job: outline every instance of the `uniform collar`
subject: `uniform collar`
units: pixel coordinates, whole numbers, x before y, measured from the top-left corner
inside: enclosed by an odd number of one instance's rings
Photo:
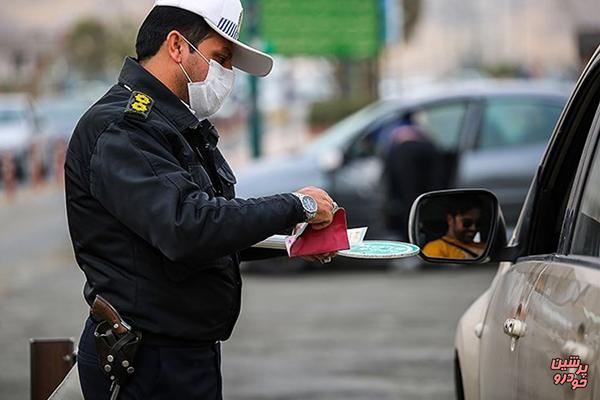
[[[130,57],[127,57],[122,68],[119,78],[119,84],[124,86],[133,91],[139,91],[151,97],[155,102],[154,107],[158,108],[177,128],[181,132],[191,129],[194,130],[198,128],[200,124],[197,118],[186,105],[175,94],[134,59]],[[204,120],[202,126],[206,123],[211,124]]]

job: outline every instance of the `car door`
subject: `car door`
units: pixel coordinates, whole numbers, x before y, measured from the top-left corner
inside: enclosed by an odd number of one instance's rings
[[[600,347],[600,151],[597,139],[600,132],[600,108],[596,114],[596,122],[591,128],[587,147],[596,150],[588,152],[589,156],[580,163],[577,184],[573,185],[568,215],[575,216],[566,218],[563,224],[559,253],[551,259],[535,287],[528,304],[527,329],[526,335],[520,340],[519,358],[517,367],[518,371],[529,371],[528,376],[519,375],[518,384],[519,398],[568,399],[592,399],[600,395],[597,360]],[[551,369],[553,359],[567,360],[573,356],[579,357],[581,368],[585,373],[573,375],[577,372],[569,369],[555,370]]]
[[[501,400],[517,399],[516,383],[519,375],[516,367],[518,359],[518,339],[513,339],[505,334],[504,327],[508,320],[520,320],[525,315],[532,290],[547,266],[547,262],[542,259],[523,260],[523,261],[515,265],[503,265],[503,270],[491,298],[484,322],[480,346],[479,378],[480,388],[480,399]]]
[[[464,152],[460,161],[457,176],[457,187],[480,187],[492,190],[497,196],[502,207],[508,226],[515,225],[534,174],[546,147],[547,143],[564,105],[564,100],[558,97],[524,96],[498,96],[485,99],[481,104],[481,114],[475,140],[474,147]]]
[[[473,126],[474,115],[476,111],[472,99],[462,98],[456,98],[456,99],[423,105],[412,112],[412,118],[415,124],[425,130],[428,134],[440,153],[441,157],[441,171],[444,175],[439,179],[445,189],[455,185],[457,167],[459,158],[462,151],[467,133]]]
[[[557,257],[549,262],[536,284],[527,304],[527,315],[522,316],[526,324],[526,333],[519,341],[517,368],[517,387],[516,391],[518,399],[593,399],[599,388],[594,387],[598,380],[597,355],[600,343],[600,277],[599,262],[581,259],[572,255],[565,257]],[[553,359],[568,360],[573,356],[579,357],[581,366],[585,366],[585,374],[571,375],[576,372],[569,369],[561,370],[552,370]],[[583,385],[579,389],[572,385]]]
[[[377,236],[385,229],[382,218],[383,212],[381,208],[383,204],[382,199],[383,194],[380,183],[383,170],[383,166],[379,153],[381,149],[381,136],[401,122],[402,116],[401,111],[395,110],[373,122],[350,143],[344,151],[342,166],[331,173],[329,191],[338,204],[342,205],[346,210],[349,227],[365,226],[369,227],[368,234]]]

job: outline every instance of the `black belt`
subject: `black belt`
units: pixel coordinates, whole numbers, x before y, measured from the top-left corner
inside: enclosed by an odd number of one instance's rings
[[[192,341],[155,333],[143,330],[139,330],[142,332],[142,345],[146,345],[160,347],[177,347],[210,348],[219,342],[215,340],[205,341]],[[89,318],[96,324],[101,322],[92,315],[90,313]]]

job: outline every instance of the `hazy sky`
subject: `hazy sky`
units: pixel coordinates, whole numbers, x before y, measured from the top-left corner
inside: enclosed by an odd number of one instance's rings
[[[141,22],[154,3],[153,0],[136,0],[132,1],[118,0],[21,0],[17,2],[9,0],[0,0],[2,11],[0,15],[0,22],[4,27],[9,26],[27,31],[60,31],[65,29],[75,21],[83,16],[94,16],[103,20],[114,18],[123,18]]]

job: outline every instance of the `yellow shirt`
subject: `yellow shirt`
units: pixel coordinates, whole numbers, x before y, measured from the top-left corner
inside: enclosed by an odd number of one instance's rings
[[[422,251],[426,256],[434,258],[463,259],[476,258],[484,252],[486,245],[483,243],[465,243],[449,236],[445,236],[441,238],[430,242],[426,244]],[[462,249],[466,249],[475,254],[478,256],[476,257]]]

